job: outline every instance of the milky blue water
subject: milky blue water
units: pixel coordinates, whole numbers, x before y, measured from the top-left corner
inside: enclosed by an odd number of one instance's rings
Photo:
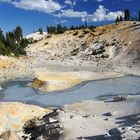
[[[79,102],[85,100],[104,100],[116,95],[123,94],[140,94],[140,77],[132,76],[125,76],[123,77],[110,79],[90,81],[84,82],[72,88],[67,90],[44,93],[38,90],[32,88],[28,86],[29,80],[24,80],[26,79],[21,80],[11,81],[3,84],[2,86],[3,90],[0,91],[0,101],[18,101],[26,103],[34,104],[46,107],[47,106],[58,106]]]

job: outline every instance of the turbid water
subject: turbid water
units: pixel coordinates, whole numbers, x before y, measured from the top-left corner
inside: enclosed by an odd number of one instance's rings
[[[0,101],[19,101],[21,102],[34,104],[46,107],[47,106],[60,106],[73,103],[78,102],[85,100],[96,100],[101,99],[99,100],[104,100],[116,95],[123,94],[131,94],[133,95],[140,94],[140,77],[136,76],[124,76],[124,77],[109,79],[101,80],[97,80],[84,82],[70,89],[59,91],[44,93],[38,90],[32,88],[28,86],[29,80],[20,80],[10,81],[2,85],[3,90],[0,91]]]

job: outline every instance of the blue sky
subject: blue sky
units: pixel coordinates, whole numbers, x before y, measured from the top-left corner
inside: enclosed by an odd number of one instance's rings
[[[63,25],[69,26],[74,25],[78,25],[82,24],[85,20],[88,21],[88,24],[99,25],[107,24],[113,22],[117,15],[123,15],[123,11],[127,8],[131,10],[131,15],[134,17],[138,16],[138,12],[140,9],[140,0],[0,0],[0,28],[5,32],[14,29],[16,25],[20,25],[23,29],[25,35],[37,30],[39,27],[43,27],[44,31],[46,31],[46,26],[55,25],[59,23]]]

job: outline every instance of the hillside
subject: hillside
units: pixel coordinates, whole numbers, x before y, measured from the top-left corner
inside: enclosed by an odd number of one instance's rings
[[[28,46],[26,50],[27,52],[28,57],[33,58],[39,65],[41,61],[41,63],[66,65],[71,66],[83,66],[106,67],[139,67],[140,65],[140,60],[139,62],[140,56],[140,45],[139,47],[140,41],[140,37],[139,39],[140,33],[140,23],[128,22],[123,22],[121,23],[102,26],[91,29],[87,29],[73,30],[67,31],[63,34],[55,35],[50,35],[46,36],[42,35],[42,39],[36,43]]]
[[[10,79],[35,75],[37,70],[38,72],[45,71],[59,71],[57,70],[64,71],[89,71],[100,72],[105,71],[103,72],[110,71],[117,72],[140,75],[139,71],[140,65],[140,37],[139,39],[140,33],[140,23],[128,22],[121,22],[123,23],[114,24],[103,26],[101,26],[91,29],[69,30],[62,34],[50,35],[45,32],[43,34],[35,33],[28,35],[27,38],[33,38],[36,40],[34,44],[30,44],[26,49],[27,55],[16,58],[17,57],[0,56],[0,76],[1,80],[6,80]]]

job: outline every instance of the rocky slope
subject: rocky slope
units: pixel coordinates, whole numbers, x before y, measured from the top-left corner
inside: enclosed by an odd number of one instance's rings
[[[32,58],[39,64],[40,63],[38,62],[51,64],[52,62],[55,64],[68,65],[72,66],[73,65],[81,66],[80,65],[86,66],[105,67],[124,66],[129,67],[136,66],[140,67],[139,62],[140,47],[139,45],[140,41],[139,37],[140,33],[139,27],[140,29],[140,23],[128,22],[121,22],[123,23],[109,25],[105,26],[101,26],[96,28],[90,29],[83,29],[77,30],[67,31],[63,34],[57,35],[49,35],[43,36],[43,39],[27,48],[27,55]]]
[[[56,66],[61,66],[60,70],[65,71],[69,70],[70,71],[76,70],[76,69],[80,70],[95,71],[106,71],[110,70],[127,73],[134,74],[139,74],[140,61],[140,45],[139,47],[140,41],[139,37],[140,35],[140,23],[128,22],[123,22],[121,23],[108,25],[95,28],[91,29],[84,29],[67,31],[63,34],[55,35],[48,35],[46,32],[41,35],[39,33],[35,33],[27,36],[29,38],[33,38],[37,40],[37,42],[30,45],[26,48],[27,56],[16,58],[12,57],[0,56],[0,76],[1,80],[25,77],[27,76],[34,75],[34,73],[38,67],[41,71],[41,68],[47,69],[56,70]],[[70,66],[66,68],[62,66]]]

